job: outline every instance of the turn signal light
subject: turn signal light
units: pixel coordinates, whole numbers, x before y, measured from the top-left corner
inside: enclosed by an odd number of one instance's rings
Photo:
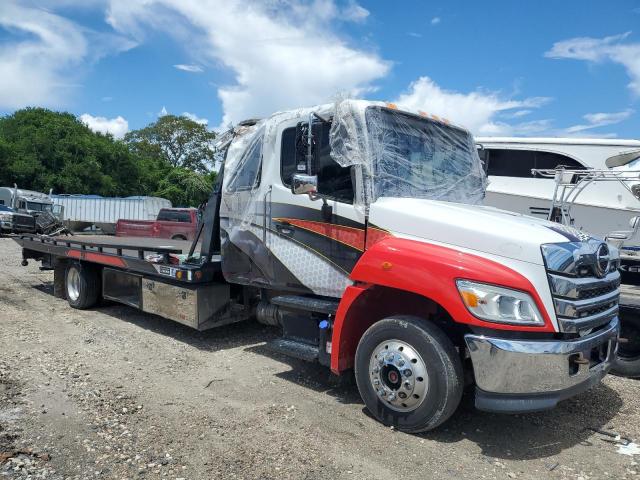
[[[474,308],[478,306],[479,300],[478,296],[474,293],[469,291],[460,291],[463,301],[467,307],[472,308]]]

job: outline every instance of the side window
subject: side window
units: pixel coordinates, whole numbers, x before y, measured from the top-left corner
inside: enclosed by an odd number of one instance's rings
[[[183,223],[189,223],[191,222],[191,218],[189,212],[177,212],[176,219],[176,221]]]
[[[314,174],[318,175],[318,192],[343,203],[353,203],[354,193],[350,167],[343,167],[336,163],[331,156],[329,138],[330,124],[318,122],[313,124],[313,129],[315,141],[312,169]],[[284,185],[290,186],[292,177],[296,173],[307,173],[298,166],[305,163],[297,152],[296,143],[296,126],[284,130],[282,134],[281,157],[281,177]]]
[[[161,210],[158,215],[157,220],[160,221],[175,221],[173,212],[169,210]]]
[[[485,151],[485,161],[488,162],[488,175],[518,177],[527,178],[532,177],[531,169],[553,169],[561,165],[569,169],[584,169],[585,167],[575,160],[571,158],[557,153],[526,150],[489,149]]]
[[[5,201],[4,200],[0,200],[0,205],[5,205]]]
[[[19,204],[19,208],[22,209],[26,209],[26,202],[24,201],[20,201]]]
[[[260,172],[262,160],[262,152],[264,131],[260,130],[251,145],[247,149],[238,164],[227,186],[227,190],[232,191],[237,191],[250,190],[256,187],[260,184]]]
[[[293,175],[296,173],[307,173],[304,171],[298,172],[296,160],[296,147],[295,143],[296,139],[296,128],[294,127],[283,130],[281,138],[281,177],[283,184],[290,187]]]

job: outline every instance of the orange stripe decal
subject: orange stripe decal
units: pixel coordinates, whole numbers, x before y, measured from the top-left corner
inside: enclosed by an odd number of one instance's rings
[[[274,218],[274,220],[287,223],[332,239],[351,247],[360,251],[364,251],[365,233],[363,229],[328,223],[305,220],[286,218]]]

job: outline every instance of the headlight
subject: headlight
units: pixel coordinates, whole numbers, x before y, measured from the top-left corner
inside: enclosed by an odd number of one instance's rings
[[[470,313],[479,318],[491,322],[540,326],[544,325],[544,321],[531,296],[524,292],[482,283],[465,280],[457,280],[457,287],[464,303]]]
[[[12,220],[12,216],[11,214],[3,213],[5,214],[0,214],[0,221],[3,221],[8,222]]]

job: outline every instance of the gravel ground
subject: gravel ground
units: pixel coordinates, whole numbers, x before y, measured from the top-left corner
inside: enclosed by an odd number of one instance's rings
[[[27,268],[20,267],[20,249],[10,238],[0,240],[0,478],[65,479],[105,478],[114,479],[199,479],[222,478],[262,479],[485,478],[638,478],[640,456],[621,454],[615,440],[593,429],[609,431],[636,441],[640,439],[639,382],[610,376],[601,385],[545,413],[509,416],[476,412],[468,395],[454,417],[434,433],[406,435],[378,424],[368,416],[352,381],[338,381],[324,368],[273,354],[263,345],[278,332],[251,322],[200,333],[166,320],[114,304],[79,312],[53,296],[52,272],[41,272],[33,261]]]

